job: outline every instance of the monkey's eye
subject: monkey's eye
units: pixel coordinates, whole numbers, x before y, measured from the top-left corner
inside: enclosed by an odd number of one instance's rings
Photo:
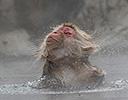
[[[55,34],[57,34],[57,32],[52,32]]]
[[[66,35],[71,35],[71,33],[69,32],[65,32]]]

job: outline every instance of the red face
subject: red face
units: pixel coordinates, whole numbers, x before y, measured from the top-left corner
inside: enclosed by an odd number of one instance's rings
[[[51,33],[49,35],[46,41],[47,45],[55,44],[60,43],[65,39],[71,37],[73,38],[75,36],[76,32],[74,31],[75,30],[69,27],[65,27],[67,26],[63,27],[62,27],[56,31],[54,31]]]

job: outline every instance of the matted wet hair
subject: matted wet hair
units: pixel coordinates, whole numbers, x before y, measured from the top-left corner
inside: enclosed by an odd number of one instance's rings
[[[70,27],[76,31],[76,34],[74,38],[70,37],[66,39],[65,39],[63,43],[65,48],[67,48],[66,53],[67,54],[70,56],[75,57],[82,57],[86,55],[87,56],[95,52],[96,50],[97,52],[97,46],[93,40],[93,38],[85,32],[75,25],[71,23],[61,23],[63,24],[59,25],[58,26],[53,28],[54,31],[60,29],[62,27],[67,26],[65,27]],[[46,40],[48,36],[48,34],[44,39],[39,48],[39,52],[38,56],[39,58],[37,59],[40,59],[47,58],[48,54],[46,42]]]

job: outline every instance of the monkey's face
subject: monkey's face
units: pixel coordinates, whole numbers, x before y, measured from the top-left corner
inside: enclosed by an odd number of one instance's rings
[[[62,27],[57,30],[54,30],[53,32],[48,35],[46,42],[47,45],[51,45],[58,44],[58,45],[63,43],[64,40],[70,37],[70,38],[74,38],[75,34],[76,34],[75,30],[69,27]]]

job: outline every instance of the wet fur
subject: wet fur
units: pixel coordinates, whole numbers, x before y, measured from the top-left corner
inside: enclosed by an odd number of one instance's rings
[[[71,23],[64,23],[54,28],[54,30],[58,30],[60,28],[65,26],[70,27],[76,31],[76,34],[74,38],[70,38],[70,37],[64,40],[62,41],[64,42],[60,42],[60,46],[54,45],[50,47],[47,47],[46,42],[47,38],[49,34],[46,36],[40,46],[39,50],[38,59],[45,59],[45,64],[43,68],[43,73],[41,78],[46,77],[50,77],[50,79],[53,79],[57,81],[53,83],[56,83],[57,85],[64,86],[98,86],[103,83],[104,76],[101,70],[98,68],[94,66],[92,66],[88,60],[89,55],[90,55],[96,51],[97,51],[97,46],[93,40],[91,36],[90,36],[73,24]],[[39,85],[49,87],[50,85],[48,85],[47,78],[46,79],[42,81]],[[54,85],[56,85],[52,83],[51,83],[49,84]]]

